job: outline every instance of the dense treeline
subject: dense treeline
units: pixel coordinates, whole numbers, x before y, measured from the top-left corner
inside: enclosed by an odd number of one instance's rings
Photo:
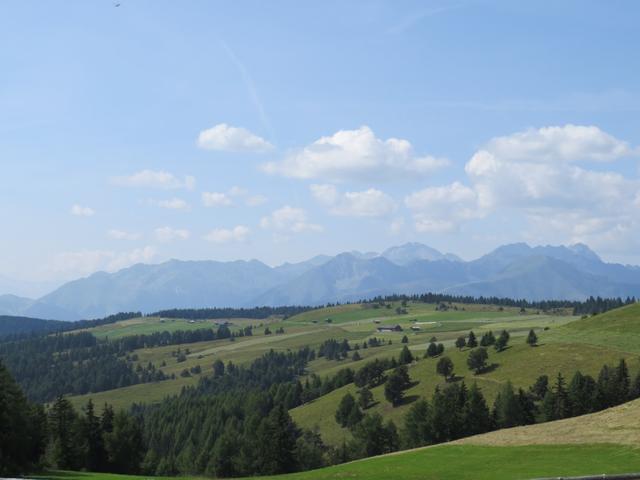
[[[136,384],[145,380],[150,381],[161,380],[165,378],[161,371],[147,372],[149,365],[136,372],[133,360],[127,356],[120,343],[112,342],[100,342],[87,331],[75,334],[57,334],[49,336],[31,338],[18,342],[0,344],[0,357],[31,400],[42,402],[49,401],[62,394],[77,395],[108,390]]]
[[[89,320],[81,320],[72,322],[53,320],[45,320],[23,317],[0,316],[0,343],[16,341],[54,333],[59,333],[90,328],[114,323],[133,318],[137,318],[142,316],[142,312],[123,312],[99,319]]]
[[[62,329],[67,326],[67,322],[52,320],[46,320],[27,317],[0,315],[0,339],[7,336],[26,334],[34,332],[54,332]]]
[[[297,352],[279,353],[271,351],[255,361],[248,367],[238,367],[228,363],[219,374],[209,378],[203,378],[197,387],[187,389],[179,396],[167,399],[159,405],[136,409],[144,419],[145,435],[148,447],[143,470],[150,474],[203,474],[224,477],[283,473],[322,466],[326,449],[317,433],[299,430],[286,411],[302,403],[302,387],[296,378],[303,373],[312,351],[306,348]]]
[[[562,309],[571,309],[574,315],[589,315],[603,313],[609,310],[636,302],[635,297],[621,298],[611,298],[591,297],[584,301],[554,300],[532,301],[499,297],[479,297],[429,293],[412,295],[396,295],[380,296],[365,300],[361,300],[354,303],[383,303],[405,301],[410,301],[435,304],[457,303],[494,305],[498,306],[537,310],[547,312]]]
[[[3,364],[0,361],[0,476],[16,475],[29,472],[37,466],[45,450],[46,442],[46,419],[43,407],[30,404]]]
[[[263,307],[243,308],[212,308],[190,309],[175,309],[163,310],[148,314],[147,316],[156,316],[166,318],[181,318],[198,320],[211,319],[238,318],[265,319],[271,316],[281,316],[287,318],[291,316],[311,310],[318,307],[302,306],[285,306],[275,307],[261,306]]]
[[[232,333],[227,326],[222,325],[215,331],[211,329],[202,329],[133,335],[114,340],[99,340],[88,332],[29,337],[22,340],[0,344],[0,357],[31,400],[42,402],[50,401],[62,394],[79,395],[99,392],[141,383],[162,381],[168,378],[163,371],[152,364],[142,365],[137,363],[137,357],[132,352],[137,349],[169,345],[176,345],[229,338],[233,336],[252,336],[252,327],[249,326],[237,332]]]

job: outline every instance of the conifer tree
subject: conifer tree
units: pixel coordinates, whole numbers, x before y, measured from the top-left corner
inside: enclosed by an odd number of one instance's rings
[[[85,466],[91,471],[104,471],[107,463],[106,452],[104,444],[102,425],[99,417],[95,413],[94,404],[90,398],[84,409],[84,416],[82,419],[82,432],[86,446],[86,459]]]
[[[109,464],[109,471],[117,473],[130,473],[134,474],[139,472],[144,455],[143,433],[140,425],[137,420],[123,411],[120,411],[114,415],[113,426],[113,431],[105,435],[105,445],[107,452]]]
[[[404,448],[414,448],[427,445],[433,441],[432,438],[430,420],[430,411],[428,401],[421,399],[412,404],[404,419],[404,425],[401,436],[402,441]]]
[[[473,331],[470,331],[467,342],[467,346],[472,349],[477,347],[478,346],[478,342],[476,336]]]
[[[454,367],[453,363],[449,357],[441,357],[436,366],[436,372],[444,377],[445,381],[449,381],[449,380],[453,375]]]
[[[472,370],[477,375],[483,372],[487,366],[488,354],[485,348],[482,347],[477,349],[470,352],[467,361],[468,368]]]
[[[399,406],[402,402],[404,394],[404,390],[410,386],[410,381],[407,370],[405,366],[401,366],[396,368],[386,381],[384,390],[386,399],[395,407]]]
[[[537,345],[538,339],[533,329],[531,329],[528,334],[526,341],[527,344],[531,346],[533,346]]]
[[[465,435],[473,435],[488,432],[491,428],[491,414],[484,397],[480,389],[475,382],[469,390],[462,414],[463,418],[462,422],[465,430]]]
[[[271,411],[267,417],[261,422],[257,432],[257,441],[258,449],[256,457],[259,465],[259,471],[263,474],[272,475],[291,472],[296,470],[297,464],[295,455],[296,443],[299,433],[287,411],[282,405],[277,405]]]
[[[336,412],[335,417],[338,424],[344,428],[346,427],[351,428],[360,421],[362,417],[362,413],[356,402],[354,397],[349,392],[343,396]]]
[[[401,365],[405,365],[409,364],[413,362],[414,358],[411,352],[408,347],[404,345],[400,353],[398,363]]]
[[[435,342],[430,342],[426,351],[425,357],[430,357],[432,358],[437,356],[438,354],[438,348]]]
[[[503,351],[507,346],[510,337],[507,331],[505,330],[504,329],[496,341],[495,339],[494,345],[495,349],[499,352]]]
[[[372,405],[373,401],[373,395],[369,389],[365,386],[358,391],[358,405],[364,410],[368,409]]]

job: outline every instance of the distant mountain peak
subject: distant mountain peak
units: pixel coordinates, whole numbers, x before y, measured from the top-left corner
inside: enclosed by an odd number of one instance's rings
[[[461,259],[455,255],[450,253],[444,254],[436,249],[424,244],[416,242],[409,242],[402,245],[389,248],[379,255],[398,265],[407,265],[414,262],[422,260],[434,261],[438,260],[461,261]]]
[[[597,261],[602,261],[600,257],[589,247],[583,243],[577,243],[566,247],[570,250],[579,255],[592,260]]]
[[[468,295],[536,299],[582,299],[591,296],[640,296],[640,268],[602,262],[588,246],[580,243],[567,246],[542,245],[533,247],[521,242],[502,246],[476,260],[465,261],[418,242],[410,242],[387,249],[380,254],[351,251],[332,256],[320,255],[305,261],[271,267],[258,260],[217,261],[213,260],[172,260],[156,264],[137,264],[114,273],[99,272],[84,278],[71,281],[45,296],[35,300],[11,296],[0,296],[0,312],[31,317],[65,319],[95,318],[122,311],[138,311],[149,312],[170,308],[249,307],[264,305],[316,305],[339,301],[349,301],[389,294],[416,294],[428,292],[444,292]]]

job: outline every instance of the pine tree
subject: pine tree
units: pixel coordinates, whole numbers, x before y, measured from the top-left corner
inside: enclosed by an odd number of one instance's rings
[[[213,364],[213,371],[214,377],[220,377],[220,376],[224,375],[225,369],[224,362],[220,359],[216,359]]]
[[[487,350],[482,347],[477,349],[470,352],[467,360],[467,364],[469,369],[473,370],[476,375],[480,374],[485,370],[487,365],[488,355]]]
[[[367,457],[391,452],[397,450],[399,442],[396,426],[390,421],[385,424],[381,416],[377,414],[366,415],[360,423],[354,428],[353,433],[354,441],[349,445],[355,458]]]
[[[531,386],[529,390],[534,396],[535,400],[543,400],[548,390],[548,386],[549,380],[547,375],[542,375],[538,377],[535,383]]]
[[[507,331],[503,330],[498,339],[495,341],[494,346],[496,350],[496,351],[500,352],[504,350],[507,346],[510,337]]]
[[[466,346],[466,341],[464,336],[459,336],[461,337],[458,337],[455,343],[456,349],[457,347],[460,351],[461,350]]]
[[[402,442],[405,448],[414,448],[426,445],[432,442],[432,438],[430,420],[430,411],[428,402],[423,399],[415,401],[405,416],[404,421],[404,427],[401,434]]]
[[[373,395],[369,389],[365,386],[359,390],[358,395],[358,405],[364,410],[368,409],[372,405],[373,401]]]
[[[483,334],[483,335],[480,341],[480,345],[483,347],[487,347],[495,344],[496,340],[492,331]]]
[[[430,357],[432,358],[437,356],[438,354],[438,348],[435,342],[430,342],[426,351],[425,357]]]
[[[404,390],[410,386],[410,381],[407,370],[405,366],[401,366],[396,368],[386,381],[384,391],[386,399],[395,407],[399,406],[402,402],[404,394]]]
[[[96,416],[94,406],[91,398],[84,409],[85,416],[82,420],[83,428],[83,436],[86,443],[86,467],[91,471],[104,471],[107,462],[102,429],[100,418]]]
[[[336,422],[343,428],[348,427],[350,428],[360,421],[362,414],[353,396],[349,392],[343,396],[335,415]]]
[[[291,472],[296,470],[297,465],[295,455],[296,443],[299,433],[287,411],[282,405],[277,405],[271,411],[267,417],[261,422],[256,435],[257,439],[258,450],[256,456],[258,463],[258,470],[261,474],[272,475]]]
[[[129,473],[134,474],[139,472],[144,453],[143,435],[141,427],[135,418],[122,411],[115,414],[113,422],[113,431],[105,435],[105,445],[108,457],[110,471],[117,473]]]
[[[478,346],[478,342],[476,336],[473,331],[470,331],[467,342],[467,346],[472,349],[477,347]]]
[[[0,361],[0,476],[7,476],[25,473],[38,462],[43,453],[46,440],[46,418],[41,408],[30,405],[23,393],[2,363]]]
[[[577,371],[572,378],[568,388],[567,397],[569,406],[568,408],[570,416],[576,416],[590,413],[594,410],[596,390],[597,386],[595,380],[591,377],[587,375],[583,375],[581,372]]]
[[[411,352],[407,346],[405,345],[401,351],[400,353],[398,362],[400,365],[404,365],[409,364],[413,362],[414,358]]]
[[[405,335],[404,335],[401,340],[401,343],[405,344],[409,343],[409,340],[407,336]]]
[[[441,357],[436,366],[436,372],[444,377],[445,381],[449,381],[449,380],[453,375],[454,367],[453,363],[449,357]]]
[[[628,400],[630,395],[630,380],[628,368],[626,362],[624,358],[620,359],[620,360],[615,372],[615,403],[618,404],[622,403]]]
[[[55,466],[60,469],[74,469],[80,467],[80,452],[79,450],[82,445],[78,440],[77,416],[70,402],[62,396],[59,396],[49,411],[49,430],[51,434],[52,444],[51,453],[52,457],[51,459]]]
[[[523,410],[520,402],[516,394],[510,381],[508,381],[500,391],[494,403],[494,411],[493,415],[495,419],[497,428],[509,428],[515,426],[526,424]]]
[[[465,435],[473,435],[488,432],[491,428],[491,414],[484,397],[480,389],[475,382],[469,390],[462,414],[463,419],[462,422]]]

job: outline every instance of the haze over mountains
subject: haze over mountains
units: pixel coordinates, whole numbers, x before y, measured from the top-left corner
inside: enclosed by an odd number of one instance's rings
[[[350,301],[384,294],[437,292],[478,296],[497,296],[532,300],[553,299],[583,299],[590,296],[640,296],[640,267],[606,263],[585,245],[531,247],[523,243],[505,245],[473,261],[464,261],[452,254],[445,254],[420,243],[410,243],[388,249],[380,254],[374,253],[346,252],[333,257],[322,254],[304,262],[271,267],[257,260],[224,262],[171,260],[157,265],[138,264],[114,273],[101,272],[68,283],[37,300],[8,295],[0,295],[0,314],[67,320],[100,317],[122,311],[137,311],[150,312],[168,308],[245,307],[260,305],[315,305],[339,301]]]

